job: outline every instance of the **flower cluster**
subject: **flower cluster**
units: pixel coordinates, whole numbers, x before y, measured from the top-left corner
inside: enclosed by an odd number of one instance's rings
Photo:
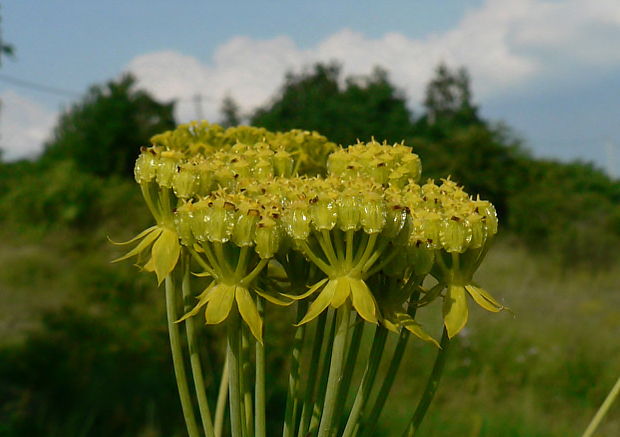
[[[198,297],[198,304],[183,319],[197,315],[204,308],[207,324],[218,324],[237,310],[256,338],[262,340],[262,321],[256,306],[257,296],[282,305],[306,299],[310,305],[298,324],[308,323],[328,308],[353,308],[363,320],[397,331],[404,327],[424,340],[435,342],[412,317],[412,310],[440,298],[444,300],[443,317],[450,338],[457,334],[467,322],[467,295],[486,310],[498,311],[504,308],[472,280],[498,227],[497,216],[491,203],[470,196],[451,179],[420,184],[421,166],[419,157],[403,144],[360,143],[340,149],[316,133],[303,131],[275,133],[260,128],[242,127],[225,129],[205,122],[188,124],[152,138],[152,147],[144,148],[135,165],[135,177],[157,224],[130,241],[138,245],[121,259],[150,253],[143,269],[156,272],[160,282],[174,270],[181,252],[189,253],[211,282]],[[436,285],[429,288],[423,286],[425,278],[432,277]]]

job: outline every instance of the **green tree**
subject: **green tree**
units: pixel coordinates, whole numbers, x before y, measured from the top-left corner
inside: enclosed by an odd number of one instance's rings
[[[46,145],[42,159],[43,164],[67,159],[74,161],[78,169],[101,176],[120,175],[128,176],[132,174],[134,163],[141,146],[147,145],[152,135],[174,127],[173,103],[164,104],[156,101],[145,91],[135,89],[135,79],[130,75],[126,75],[117,81],[112,81],[103,86],[93,86],[82,101],[75,104],[61,116],[52,138]]]
[[[478,107],[474,104],[470,84],[470,77],[464,66],[453,70],[442,62],[437,68],[434,76],[426,87],[424,103],[425,113],[416,124],[417,131],[430,138],[441,138],[449,136],[454,129],[475,125],[481,125],[485,122],[478,116]]]
[[[377,140],[400,141],[412,133],[411,114],[407,107],[405,98],[389,81],[387,71],[377,68],[370,76],[349,77],[344,82],[344,86],[340,86],[341,80],[341,69],[339,65],[333,64],[316,64],[312,70],[298,74],[288,73],[278,96],[268,105],[258,110],[251,119],[252,124],[259,125],[271,130],[282,130],[298,128],[318,131],[333,141],[345,145],[355,143],[357,139],[365,142],[374,136]]]
[[[240,125],[241,121],[240,108],[236,101],[228,94],[223,100],[220,110],[222,117],[220,124],[226,128]]]

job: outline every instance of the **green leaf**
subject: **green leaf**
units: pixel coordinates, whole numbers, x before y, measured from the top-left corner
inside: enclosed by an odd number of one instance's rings
[[[378,323],[377,312],[377,306],[373,295],[368,287],[362,279],[351,279],[349,280],[351,291],[353,306],[361,317],[371,323]]]
[[[153,245],[152,253],[155,271],[160,284],[166,276],[172,272],[178,260],[180,252],[180,246],[176,232],[165,227],[161,235]]]
[[[230,312],[235,298],[235,286],[233,286],[222,284],[217,284],[209,294],[209,301],[205,312],[206,324],[218,324],[225,320]]]
[[[301,300],[306,298],[311,295],[319,289],[324,283],[328,281],[329,278],[325,278],[312,285],[308,291],[300,295],[295,295],[283,293],[283,295],[294,300]]]
[[[255,303],[249,292],[246,288],[237,286],[235,292],[235,296],[239,313],[250,329],[255,338],[262,344],[262,328],[263,322]]]
[[[109,236],[107,238],[110,243],[114,245],[121,246],[130,244],[144,237],[151,232],[159,228],[157,224],[141,232],[137,235],[129,240],[124,242],[116,242],[112,240]]]
[[[331,304],[334,308],[338,308],[344,303],[351,293],[349,278],[346,276],[339,278],[335,280],[337,284],[336,285],[336,290],[333,298]]]
[[[143,251],[156,239],[163,233],[163,229],[159,228],[149,228],[151,229],[143,238],[138,245],[131,250],[123,256],[111,261],[113,263],[125,260],[131,257],[139,254]]]
[[[489,311],[494,312],[498,312],[506,308],[498,302],[487,292],[483,289],[472,285],[466,285],[465,288],[469,293],[477,304],[483,308]]]
[[[422,340],[432,343],[439,348],[441,348],[439,343],[423,329],[421,325],[412,318],[409,314],[403,313],[397,313],[396,315],[399,324]]]
[[[310,306],[307,313],[304,317],[296,326],[299,326],[312,320],[316,317],[330,305],[334,296],[336,289],[336,285],[335,281],[330,280],[325,287],[314,301]]]
[[[443,312],[444,318],[444,323],[448,333],[449,338],[453,338],[465,325],[468,319],[468,311],[465,290],[463,286],[454,285],[450,285],[444,298]]]

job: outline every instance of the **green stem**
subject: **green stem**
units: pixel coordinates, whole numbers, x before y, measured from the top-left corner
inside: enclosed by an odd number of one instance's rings
[[[334,238],[334,242],[336,249],[337,257],[340,261],[341,260],[345,259],[345,255],[344,244],[342,236],[343,232],[342,231],[338,229],[334,229],[333,232]]]
[[[246,271],[247,265],[247,257],[249,249],[249,247],[245,246],[240,249],[240,251],[239,256],[236,268],[234,274],[235,278],[240,279],[242,278],[242,274]]]
[[[213,242],[212,244],[214,248],[216,257],[219,262],[219,264],[222,268],[228,278],[233,274],[232,268],[229,263],[225,253],[223,244],[220,242]]]
[[[269,260],[267,259],[261,259],[259,262],[250,273],[243,278],[240,282],[240,284],[246,287],[250,287],[249,286],[256,277],[262,271],[264,267],[268,265]]]
[[[338,394],[342,377],[342,372],[344,363],[351,310],[348,302],[336,310],[336,328],[333,346],[328,380],[326,390],[322,416],[319,427],[318,437],[329,437],[333,430],[333,419],[336,412]]]
[[[218,278],[218,276],[211,266],[209,266],[195,250],[190,248],[187,248],[188,252],[190,253],[192,257],[201,267],[215,278]]]
[[[585,431],[582,437],[591,437],[610,408],[614,401],[618,396],[620,392],[620,377],[618,379],[597,412]]]
[[[329,262],[332,266],[336,266],[338,262],[335,253],[334,249],[332,245],[330,236],[328,230],[322,230],[319,234],[315,235],[317,240]]]
[[[149,186],[150,183],[145,183],[140,184],[141,191],[147,207],[159,225],[161,222],[161,216],[159,212],[155,206],[152,199]]]
[[[249,332],[246,325],[242,323],[241,334],[242,339],[241,358],[241,362],[242,370],[240,382],[242,397],[242,425],[245,431],[245,436],[251,436],[254,434],[253,405],[253,398],[251,388],[250,379],[251,365],[249,357],[250,342],[255,341]]]
[[[307,323],[296,328],[291,355],[291,368],[289,374],[289,380],[285,412],[285,416],[283,428],[283,437],[290,437],[295,435],[295,429],[296,425],[297,413],[299,406],[299,376],[301,360],[301,353],[305,337]],[[307,311],[308,301],[304,300],[298,303],[296,320],[300,320]]]
[[[355,327],[351,336],[351,339],[347,347],[348,352],[344,368],[341,386],[337,403],[343,411],[346,404],[354,371],[355,369],[361,343],[361,340],[365,325],[364,321],[359,317],[355,323]],[[343,415],[336,416],[335,429],[339,429]]]
[[[378,236],[377,232],[369,236],[366,246],[364,251],[360,257],[354,261],[355,266],[353,270],[357,271],[359,273],[370,257],[373,253],[373,252]]]
[[[334,272],[334,269],[322,260],[311,250],[306,241],[299,240],[298,242],[304,253],[312,262],[328,276],[332,276]]]
[[[372,435],[380,417],[397,374],[405,351],[408,340],[411,334],[407,329],[401,329],[400,335],[392,355],[388,369],[370,412],[364,419],[364,424],[362,433],[362,437],[368,437]],[[412,294],[411,299],[408,305],[408,313],[414,319],[417,311],[417,302],[419,298],[419,290]],[[410,289],[423,280],[410,277],[404,287],[406,289]]]
[[[356,231],[351,230],[347,230],[345,236],[345,242],[346,246],[345,253],[346,265],[348,269],[352,268],[353,258],[353,254],[354,232]]]
[[[168,327],[175,375],[185,422],[190,437],[199,437],[199,432],[191,400],[186,373],[183,360],[179,326],[175,322],[178,318],[176,308],[175,283],[170,273],[165,279],[165,285],[166,307],[168,322]]]
[[[314,377],[307,378],[304,396],[301,417],[297,437],[305,437],[309,426],[313,411],[312,408],[315,394],[316,382],[320,379],[316,377],[319,371],[320,356],[324,338],[327,317],[328,311],[323,311],[318,317],[316,329],[314,334],[312,350],[307,374]]]
[[[215,431],[215,437],[222,437],[223,426],[226,407],[228,396],[229,368],[228,361],[228,357],[226,357],[224,364],[219,388],[218,393],[218,397],[216,406],[214,427]]]
[[[317,432],[323,411],[323,407],[327,386],[334,339],[337,318],[335,316],[335,311],[331,310],[331,319],[328,333],[324,340],[324,348],[322,347],[321,355],[322,359],[320,371],[320,375],[317,379],[315,388],[314,401],[308,435],[313,435]],[[307,435],[303,434],[304,437]]]
[[[200,414],[204,432],[207,437],[214,437],[214,430],[206,393],[201,361],[199,351],[197,344],[197,331],[194,317],[189,317],[185,322],[186,331],[189,351],[191,368],[198,404]],[[184,254],[182,260],[183,272],[182,287],[182,291],[185,307],[185,312],[189,312],[193,306],[190,284],[190,269],[189,256]]]
[[[265,384],[265,353],[264,346],[261,342],[255,341],[255,361],[256,359],[255,368],[255,437],[266,437],[266,407]],[[257,307],[261,318],[264,319],[264,301],[262,297],[257,297]]]
[[[240,348],[240,333],[241,327],[239,321],[239,316],[236,310],[232,310],[229,316],[227,331],[228,342],[227,349],[227,358],[229,370],[229,386],[231,433],[233,437],[245,437],[242,425],[241,396],[240,379],[241,375]]]
[[[351,437],[358,424],[361,415],[370,397],[371,392],[374,385],[378,369],[386,342],[388,330],[380,325],[376,329],[371,349],[366,368],[345,428],[343,437]]]
[[[403,436],[408,437],[414,437],[419,429],[421,423],[433,399],[439,384],[440,379],[446,362],[448,347],[449,349],[450,339],[446,330],[444,327],[440,345],[441,348],[438,352],[433,368],[426,385],[425,389],[408,427]]]
[[[380,263],[371,270],[367,271],[373,265],[376,260],[371,258],[365,265],[362,269],[362,272],[366,272],[363,277],[369,277],[380,271],[388,264],[398,255],[403,256],[398,250],[394,250],[386,256]],[[385,248],[383,248],[379,254],[380,256]]]

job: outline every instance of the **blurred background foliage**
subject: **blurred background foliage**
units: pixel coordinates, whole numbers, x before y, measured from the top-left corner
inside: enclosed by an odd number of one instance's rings
[[[620,359],[620,285],[618,245],[620,241],[620,183],[589,163],[535,159],[508,125],[483,119],[473,97],[467,71],[440,65],[427,87],[419,113],[412,112],[402,92],[391,84],[388,71],[377,69],[371,76],[343,78],[338,64],[318,64],[299,74],[288,73],[277,96],[251,114],[241,114],[232,97],[222,103],[222,123],[228,126],[246,122],[275,130],[298,128],[316,130],[344,146],[371,139],[404,142],[422,157],[425,178],[450,177],[497,205],[503,230],[480,273],[480,281],[513,309],[517,316],[472,313],[474,319],[453,348],[449,367],[422,433],[426,436],[578,436],[617,376]],[[0,162],[0,436],[184,436],[167,343],[161,295],[153,279],[128,264],[109,265],[121,252],[106,239],[125,240],[149,225],[149,215],[130,176],[140,146],[148,145],[151,134],[174,127],[174,102],[159,102],[138,88],[130,75],[93,88],[61,116],[42,156],[34,161]],[[414,342],[377,435],[398,435],[414,405],[434,354],[433,348]],[[270,353],[270,411],[282,411],[287,356],[285,327],[293,318],[269,321],[266,340]],[[214,394],[221,366],[217,332],[210,331],[204,341],[210,357],[209,390]],[[620,435],[620,419],[617,407],[607,420],[599,435]],[[420,314],[432,326],[438,326],[430,311]],[[272,417],[272,436],[278,418]]]

